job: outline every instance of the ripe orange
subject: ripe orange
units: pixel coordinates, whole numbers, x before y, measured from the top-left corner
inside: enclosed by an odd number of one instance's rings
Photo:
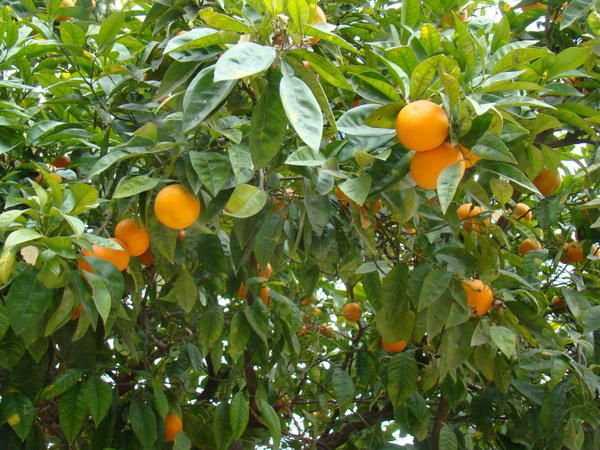
[[[142,223],[130,218],[122,220],[116,225],[114,235],[118,239],[124,243],[130,256],[140,256],[150,247],[150,240],[148,232],[145,226]]]
[[[262,286],[260,290],[260,296],[261,300],[265,305],[269,306],[272,302],[270,296],[270,288],[266,286]]]
[[[52,163],[53,166],[57,168],[64,168],[68,167],[71,163],[71,158],[67,155],[62,155],[54,160]]]
[[[531,221],[533,217],[532,214],[531,208],[527,205],[523,203],[517,203],[513,211],[513,214],[519,219],[521,219],[525,221]]]
[[[566,308],[566,304],[563,299],[557,296],[556,296],[552,298],[551,303],[552,308],[557,309],[562,309]]]
[[[180,184],[174,184],[164,187],[158,194],[155,200],[154,209],[158,221],[169,228],[174,229],[181,229],[189,227],[200,217],[201,205],[198,199],[189,192]]]
[[[150,247],[144,252],[144,253],[139,256],[140,263],[147,267],[149,267],[153,265],[155,261],[153,254]]]
[[[485,226],[489,225],[490,223],[488,218],[483,219],[483,226],[479,222],[481,219],[477,216],[480,216],[484,211],[484,209],[471,203],[467,203],[460,206],[457,210],[457,214],[459,219],[463,221],[463,228],[467,233],[471,233],[472,230],[479,232],[483,230]]]
[[[247,286],[243,283],[241,283],[238,289],[237,294],[238,298],[245,300],[247,300],[248,296],[248,290]]]
[[[126,249],[127,249],[126,245],[121,241],[115,238],[110,239],[122,246],[124,250],[113,249],[113,248],[102,247],[96,244],[92,245],[92,252],[85,250],[82,252],[82,256],[86,256],[99,258],[111,263],[116,266],[119,271],[123,271],[127,266],[129,262],[130,256]],[[81,260],[79,263],[79,267],[83,270],[93,273],[93,270],[85,260]]]
[[[59,3],[59,8],[67,8],[74,7],[76,2],[76,0],[62,0],[60,4]],[[62,15],[57,17],[56,22],[62,22],[67,20],[71,17],[66,15]]]
[[[462,152],[463,158],[465,162],[465,168],[469,168],[476,164],[481,158],[474,153],[469,149],[460,144],[456,147]]]
[[[446,142],[434,149],[427,151],[421,151],[414,154],[410,166],[410,172],[416,184],[420,187],[426,189],[436,189],[438,177],[443,170],[451,165],[462,161],[462,155],[459,150]],[[461,164],[463,174],[464,172],[464,162]]]
[[[560,173],[551,170],[545,167],[533,181],[533,183],[544,196],[549,196],[555,193],[559,188],[561,184],[562,178]]]
[[[400,111],[396,119],[396,133],[397,137],[402,144],[409,149],[417,152],[431,150],[439,146],[445,141],[448,136],[449,128],[449,119],[442,107],[427,100],[418,100],[407,105]]]
[[[342,313],[345,319],[349,322],[354,323],[358,322],[362,314],[362,309],[359,304],[355,302],[345,304],[342,310]]]
[[[270,264],[271,263],[267,263],[265,267],[264,274],[260,266],[259,265],[257,269],[258,271],[258,276],[262,278],[264,278],[268,280],[271,277],[272,273],[272,268]]]
[[[541,245],[538,241],[530,239],[527,238],[520,243],[519,248],[519,255],[524,256],[527,252],[541,250]]]
[[[387,342],[382,336],[381,338],[381,343],[382,347],[386,352],[391,353],[397,353],[401,352],[406,348],[407,344],[404,340],[402,340],[392,343]]]
[[[493,294],[491,288],[480,280],[478,279],[474,279],[472,280],[466,280],[462,281],[462,286],[466,294],[468,303],[469,306],[474,309],[478,316],[484,316],[490,308],[493,302]]]
[[[562,246],[565,250],[560,260],[562,263],[569,264],[580,263],[585,260],[584,250],[582,244],[576,241],[572,241]]]
[[[76,320],[80,317],[83,310],[83,305],[80,303],[72,312],[70,319],[71,321],[75,321]]]
[[[174,441],[176,434],[183,431],[183,422],[181,418],[177,415],[169,411],[165,419],[166,423],[165,438],[165,442],[169,442]]]

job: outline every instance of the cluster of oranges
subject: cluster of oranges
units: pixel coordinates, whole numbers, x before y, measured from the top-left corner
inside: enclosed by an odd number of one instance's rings
[[[263,271],[259,264],[257,267],[257,273],[262,282],[266,283],[270,278],[272,274],[272,267],[270,263],[267,263]],[[269,286],[264,285],[261,286],[259,295],[261,300],[266,306],[270,306],[272,302],[271,297],[271,290]],[[249,296],[249,292],[248,288],[244,282],[242,282],[239,287],[237,292],[237,296],[244,301],[248,301]]]
[[[150,237],[147,229],[143,223],[131,218],[127,218],[117,223],[112,240],[120,247],[119,249],[106,247],[94,244],[91,251],[85,250],[81,253],[85,257],[95,257],[111,263],[121,272],[127,267],[132,256],[137,256],[143,265],[150,266],[155,262],[150,247]],[[180,184],[173,184],[162,189],[155,198],[154,210],[157,220],[168,228],[181,230],[179,238],[185,235],[183,230],[193,224],[200,217],[201,208],[199,200],[195,197]],[[93,271],[86,260],[81,260],[78,264],[81,269],[89,272]]]

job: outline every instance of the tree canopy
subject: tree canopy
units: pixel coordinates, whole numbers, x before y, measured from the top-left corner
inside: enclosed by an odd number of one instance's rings
[[[6,449],[334,449],[600,449],[600,215],[599,90],[600,16],[593,0],[522,2],[446,0],[367,1],[265,0],[45,0],[1,0],[0,11],[0,443]]]

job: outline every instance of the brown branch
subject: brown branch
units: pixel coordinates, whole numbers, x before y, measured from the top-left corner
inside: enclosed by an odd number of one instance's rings
[[[359,417],[358,414],[345,418],[346,425],[338,431],[326,434],[316,441],[317,449],[321,450],[334,449],[339,447],[346,443],[352,434],[363,430],[369,428],[382,422],[393,418],[393,408],[391,403],[387,403],[382,409],[369,412]]]
[[[435,416],[433,429],[431,435],[431,444],[430,446],[431,450],[438,450],[440,432],[443,425],[447,420],[449,414],[450,408],[448,402],[442,394],[439,401],[437,411]]]

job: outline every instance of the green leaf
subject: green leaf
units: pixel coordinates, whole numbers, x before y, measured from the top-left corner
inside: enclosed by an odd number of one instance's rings
[[[0,287],[8,283],[16,263],[16,257],[15,252],[11,249],[4,249],[0,255]]]
[[[31,429],[33,423],[35,412],[32,402],[28,397],[20,393],[4,396],[1,403],[3,418],[23,442],[28,435]]]
[[[456,435],[451,427],[445,424],[444,424],[440,430],[439,439],[439,444],[438,446],[439,450],[458,450],[458,443]]]
[[[332,43],[332,44],[350,51],[354,53],[358,53],[358,50],[349,43],[331,31],[336,28],[330,24],[318,24],[316,25],[306,25],[305,32],[307,35],[316,37]]]
[[[1,341],[3,337],[4,337],[10,326],[9,318],[7,313],[7,309],[6,308],[2,302],[0,302],[0,341]]]
[[[164,386],[160,382],[156,380],[152,382],[153,403],[155,409],[161,418],[165,418],[169,411],[169,405],[168,400],[164,392]]]
[[[581,318],[583,325],[584,333],[590,333],[600,329],[600,305],[596,305],[587,309],[582,313]]]
[[[576,21],[588,13],[594,3],[594,0],[572,0],[565,9],[562,14],[560,25],[560,31],[572,25]]]
[[[83,389],[81,384],[77,384],[60,396],[58,403],[58,409],[60,425],[69,443],[72,443],[78,435],[84,423],[87,409]]]
[[[289,17],[292,21],[291,26],[296,30],[301,31],[304,25],[308,22],[310,15],[310,10],[306,0],[286,0],[285,3],[285,9]]]
[[[379,105],[362,105],[345,112],[337,121],[337,125],[340,132],[353,136],[370,137],[377,137],[386,136],[390,139],[396,135],[395,130],[386,130],[369,126],[365,122],[368,117],[377,110],[379,109]]]
[[[200,151],[189,151],[189,157],[194,170],[205,187],[213,196],[217,194],[223,189],[232,187],[232,170],[228,155],[223,153]]]
[[[508,203],[512,197],[514,190],[511,184],[503,180],[497,179],[490,179],[490,186],[494,195],[501,205]]]
[[[52,382],[45,387],[41,394],[41,398],[44,400],[48,400],[59,396],[77,384],[81,378],[83,372],[81,369],[71,368],[58,374],[52,381]]]
[[[215,82],[213,79],[215,71],[215,66],[211,66],[204,69],[196,75],[186,90],[183,100],[183,125],[184,131],[188,131],[197,126],[207,119],[220,104],[229,96],[237,81],[231,81]]]
[[[495,345],[509,358],[516,354],[516,343],[517,339],[515,333],[511,330],[505,327],[501,326],[490,326],[490,336]]]
[[[282,104],[287,117],[290,123],[300,138],[313,150],[318,151],[321,143],[323,131],[323,120],[321,111],[318,103],[314,95],[308,86],[299,78],[292,76],[283,76],[280,83],[280,95]]]
[[[92,288],[92,297],[97,310],[105,325],[107,323],[112,304],[111,295],[108,287],[104,280],[104,278],[93,273],[85,271],[83,273],[84,277]],[[96,258],[86,258],[90,264],[92,259],[98,259]]]
[[[384,306],[378,310],[375,317],[377,330],[387,342],[396,342],[400,340],[409,340],[415,324],[415,313],[408,310],[395,309],[388,306]]]
[[[273,440],[273,449],[277,450],[279,448],[281,437],[281,426],[278,415],[272,407],[265,400],[261,399],[257,399],[256,403],[260,413],[263,420],[267,426],[269,433]]]
[[[183,432],[178,432],[175,437],[173,448],[173,450],[189,450],[192,448],[192,444],[189,438],[186,433],[182,431]]]
[[[514,48],[498,60],[493,67],[492,73],[496,74],[507,71],[513,68],[523,66],[532,61],[548,55],[549,51],[545,48]]]
[[[235,362],[243,353],[250,335],[250,330],[243,314],[239,311],[234,314],[229,329],[228,352]]]
[[[341,410],[348,406],[353,402],[355,393],[355,387],[351,376],[344,370],[340,368],[334,368],[332,375],[333,394]]]
[[[99,32],[96,38],[96,42],[99,48],[101,49],[112,42],[118,34],[120,32],[123,30],[123,26],[127,17],[127,12],[115,12],[102,21],[102,24]]]
[[[287,122],[278,89],[269,83],[263,91],[253,111],[250,129],[249,139],[252,158],[257,168],[263,168],[277,155],[280,150],[284,139],[287,126]]]
[[[91,209],[97,206],[99,193],[97,189],[94,187],[84,183],[78,183],[70,186],[70,190],[67,192],[65,201],[61,207],[64,210],[71,215],[75,216]]]
[[[489,171],[505,177],[509,180],[535,193],[539,194],[538,190],[524,174],[517,168],[504,163],[488,161],[482,161],[478,163],[478,168]]]
[[[298,166],[317,167],[321,166],[325,163],[326,159],[321,153],[313,151],[310,147],[304,146],[293,152],[286,160],[284,164]]]
[[[233,397],[229,409],[230,425],[235,439],[239,439],[243,434],[248,424],[249,418],[249,400],[243,392],[239,391]]]
[[[215,66],[214,75],[214,81],[217,82],[240,79],[263,72],[269,68],[276,58],[276,52],[274,48],[263,46],[250,42],[242,42],[228,49],[218,60]]]
[[[423,61],[416,66],[410,77],[410,96],[411,102],[425,97],[428,89],[435,77],[437,68],[441,61],[438,56],[433,56]]]
[[[445,293],[448,288],[452,275],[453,274],[444,269],[434,269],[427,274],[423,282],[419,296],[419,311],[423,310],[436,301],[441,296]]]
[[[516,160],[508,148],[501,139],[501,138],[494,134],[487,131],[477,142],[472,148],[471,151],[483,159],[492,160],[516,164]]]
[[[400,111],[406,104],[405,102],[395,102],[378,107],[368,115],[363,123],[369,127],[378,128],[395,129],[396,123],[396,119]]]
[[[441,357],[440,364],[441,362],[442,375],[446,374],[448,370],[455,369],[468,359],[474,349],[470,345],[475,326],[470,322],[465,322],[460,325],[451,328],[444,331],[439,349],[439,353]]]
[[[418,370],[414,355],[410,353],[403,353],[394,354],[388,365],[387,370],[387,378],[388,382],[387,387],[388,393],[391,400],[395,407],[404,402],[417,390]]]
[[[83,389],[84,400],[95,424],[97,427],[107,415],[113,400],[113,395],[111,386],[99,379],[91,377],[86,383]]]
[[[0,231],[4,231],[8,227],[18,218],[26,211],[24,210],[10,210],[4,212],[0,214]]]
[[[229,31],[244,33],[250,33],[251,29],[242,22],[227,15],[221,14],[217,12],[212,8],[208,7],[200,11],[198,15],[206,24],[213,28]]]
[[[445,168],[438,177],[437,184],[437,191],[442,213],[446,212],[453,199],[464,172],[464,166],[462,162],[453,164]]]
[[[176,36],[169,40],[164,52],[170,54],[171,57],[181,62],[187,62],[194,61],[195,58],[181,58],[177,55],[190,50],[199,49],[211,46],[228,43],[233,43],[239,41],[239,34],[225,31],[218,31],[208,28],[197,28],[189,31],[181,35]],[[201,59],[206,59],[203,53]]]
[[[348,81],[340,70],[326,58],[314,52],[303,49],[297,49],[288,53],[288,55],[302,61],[308,61],[312,65],[312,69],[326,82],[341,89],[353,91],[352,85]]]
[[[372,180],[370,175],[363,175],[358,177],[349,179],[339,184],[339,188],[354,202],[359,205],[363,205],[365,201],[369,194],[371,188]]]
[[[250,217],[260,212],[266,203],[267,195],[263,190],[255,186],[246,184],[237,186],[225,206],[225,214],[238,218],[245,218]]]
[[[124,198],[133,196],[146,191],[151,190],[159,184],[160,179],[150,177],[146,175],[141,175],[122,179],[121,179],[115,190],[112,198]]]
[[[4,244],[5,249],[38,239],[42,237],[40,233],[32,229],[28,228],[21,228],[9,234]]]
[[[20,335],[29,330],[35,328],[41,331],[40,327],[46,311],[52,306],[54,291],[45,287],[37,278],[38,272],[30,269],[24,272],[13,280],[6,298],[6,307],[11,326],[16,335]]]
[[[192,311],[195,304],[198,298],[198,293],[197,286],[191,274],[187,270],[182,269],[173,287],[167,296],[167,299],[176,301],[183,310],[188,314]]]
[[[267,335],[268,327],[268,318],[264,309],[264,305],[262,306],[256,304],[252,306],[246,306],[244,309],[244,314],[245,318],[252,329],[261,340],[266,344],[268,344],[268,339]]]
[[[217,304],[206,309],[202,315],[199,330],[199,340],[203,353],[206,354],[210,353],[211,346],[218,341],[222,333],[224,325],[224,314],[222,308]]]
[[[147,404],[138,400],[133,400],[129,408],[129,420],[132,426],[133,431],[137,438],[144,447],[145,448],[149,449],[153,448],[157,438],[157,425],[156,417],[151,407]]]

